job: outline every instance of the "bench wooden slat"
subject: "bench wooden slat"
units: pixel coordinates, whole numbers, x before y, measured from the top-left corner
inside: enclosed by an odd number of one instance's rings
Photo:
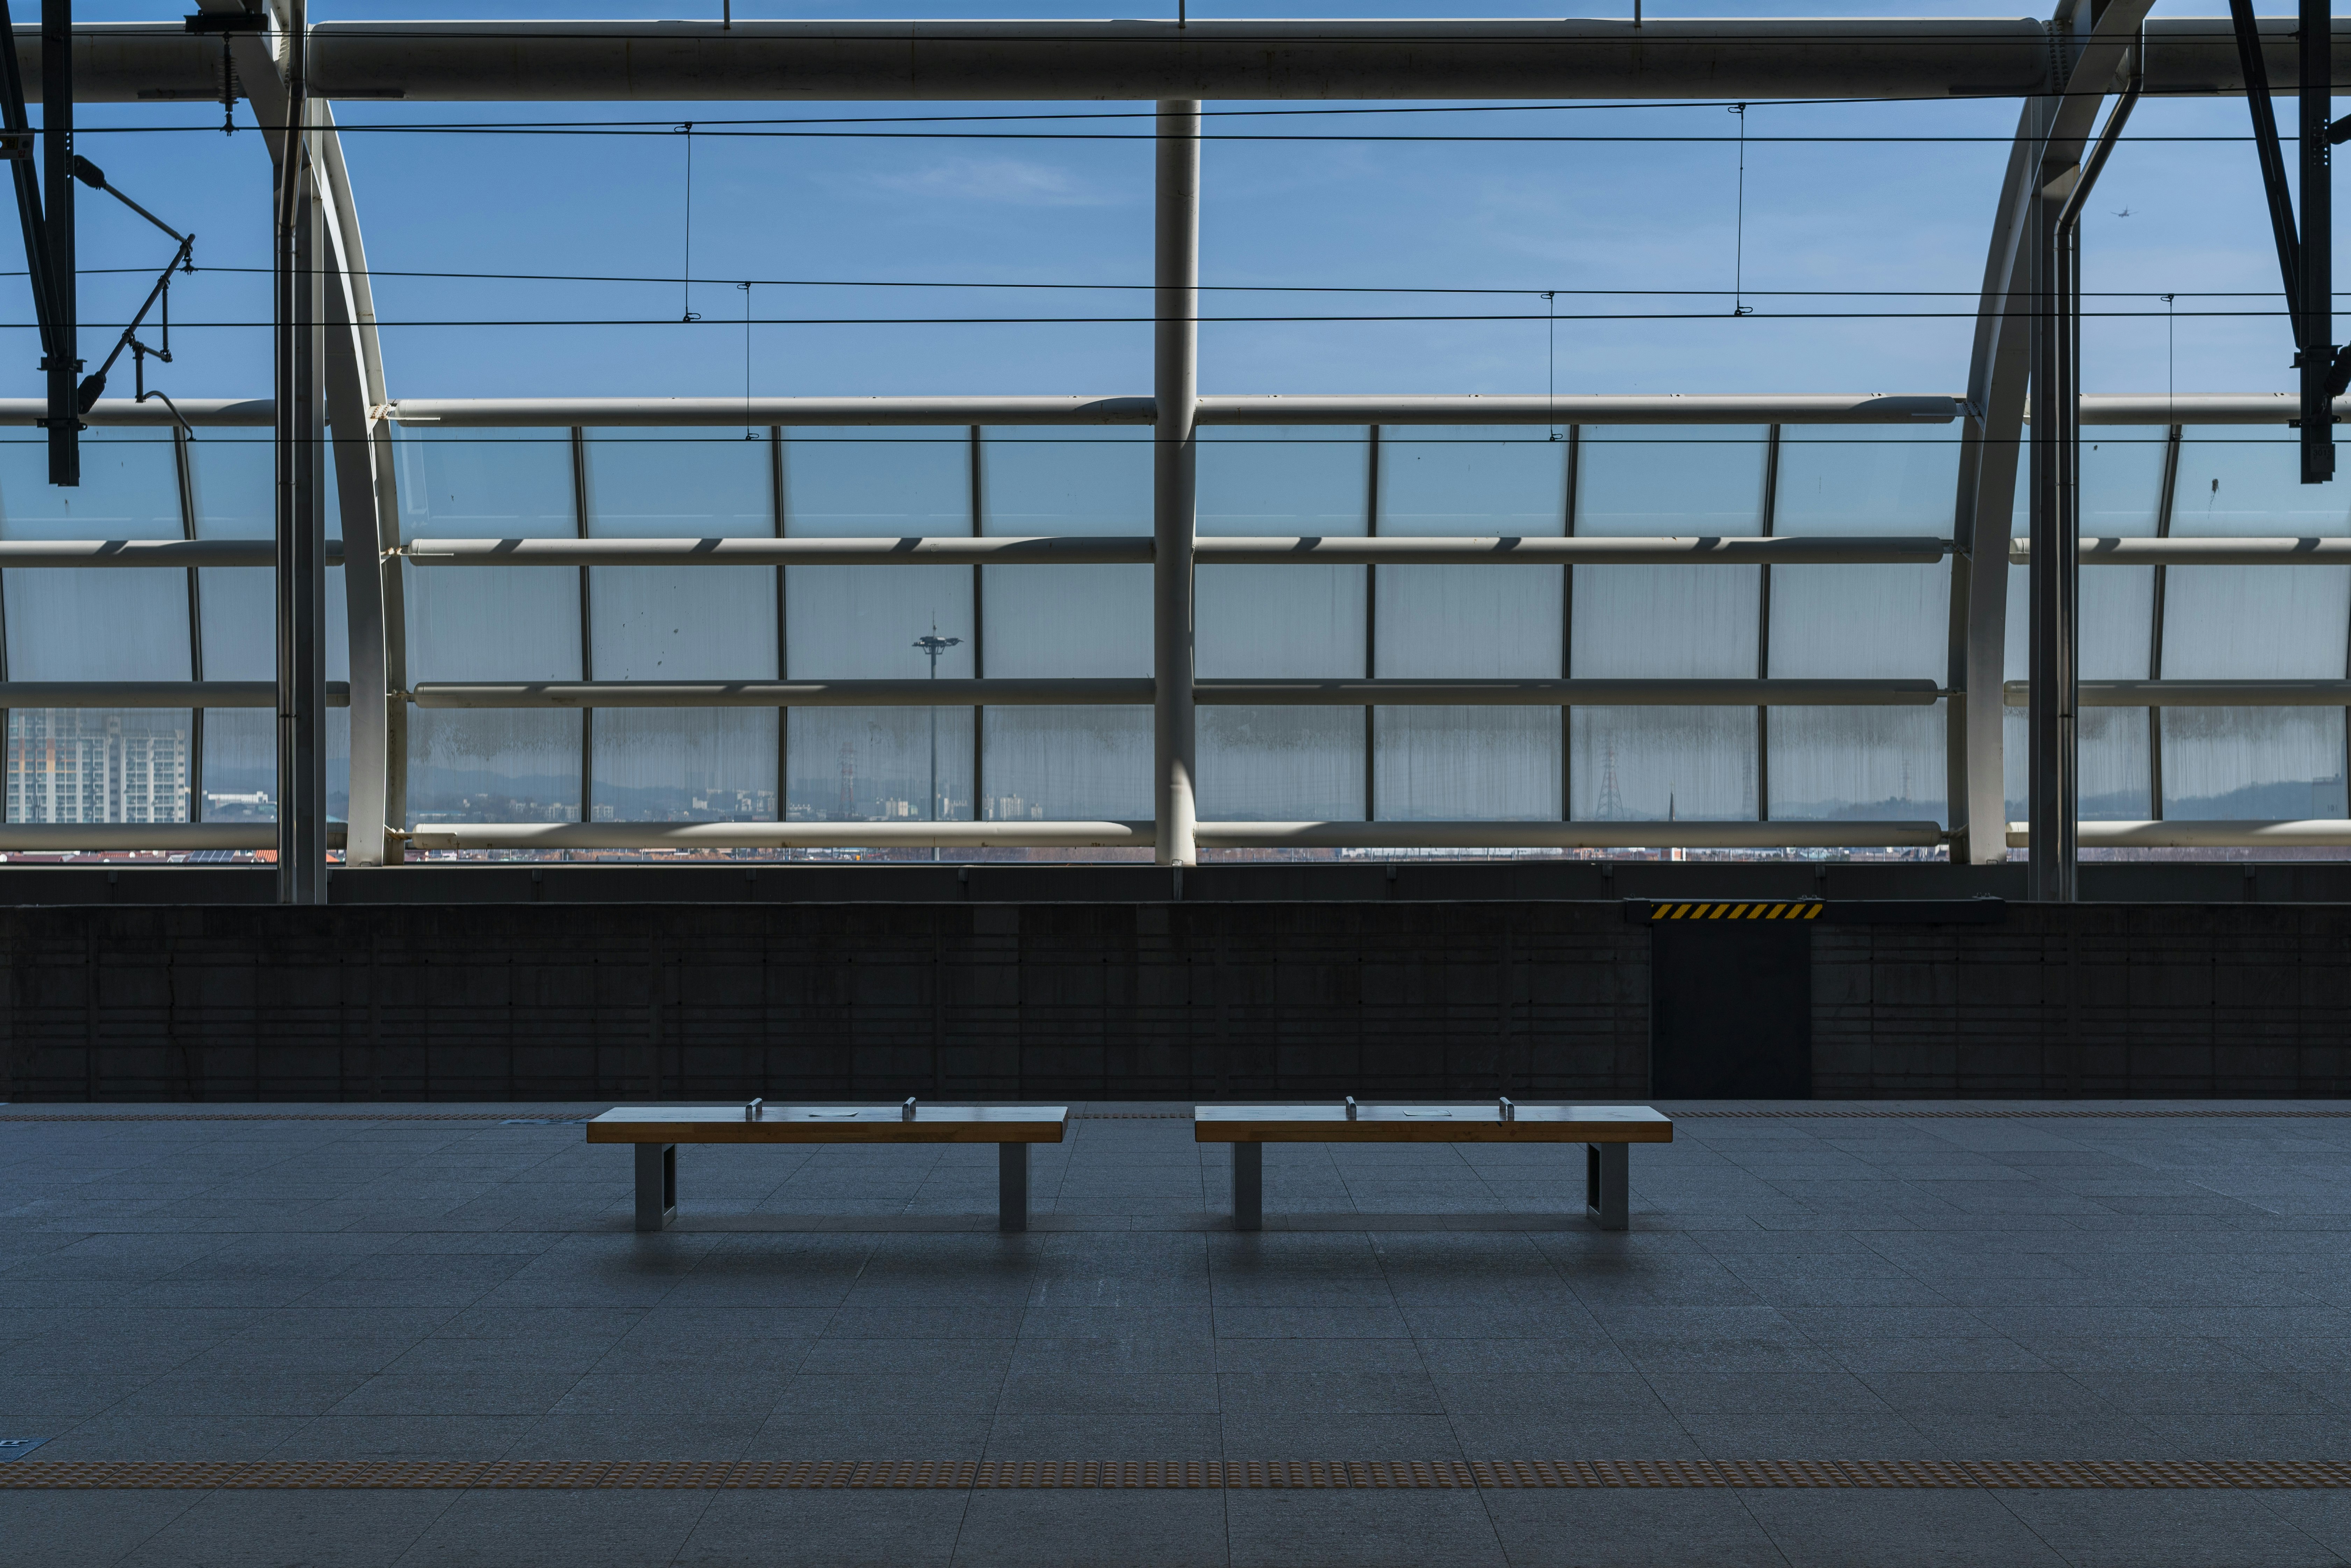
[[[919,1105],[915,1121],[904,1120],[900,1104],[881,1105],[766,1105],[758,1121],[746,1121],[741,1104],[708,1106],[669,1105],[615,1107],[586,1124],[587,1142],[611,1144],[820,1144],[841,1143],[959,1144],[1061,1143],[1065,1139],[1067,1106],[979,1106]]]
[[[1673,1135],[1671,1119],[1646,1106],[1517,1105],[1512,1120],[1501,1120],[1496,1105],[1360,1105],[1356,1120],[1348,1120],[1343,1104],[1197,1105],[1194,1113],[1196,1143],[1336,1142],[1416,1142],[1670,1143]]]

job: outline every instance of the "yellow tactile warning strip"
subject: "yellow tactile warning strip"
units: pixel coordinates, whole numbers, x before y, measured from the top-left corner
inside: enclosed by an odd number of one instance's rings
[[[1816,920],[1824,906],[1820,901],[1654,903],[1648,911],[1652,921],[1694,919]]]
[[[1677,1460],[1566,1460],[935,1461],[888,1460],[601,1461],[17,1461],[0,1467],[0,1490],[1263,1490],[1755,1489],[2351,1490],[2351,1461]]]

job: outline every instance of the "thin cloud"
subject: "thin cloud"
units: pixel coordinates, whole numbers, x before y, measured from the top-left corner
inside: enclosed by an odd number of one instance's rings
[[[1063,168],[1011,159],[954,158],[918,171],[877,176],[872,183],[884,190],[910,195],[1036,207],[1094,206],[1110,204],[1110,198],[1086,185]]]

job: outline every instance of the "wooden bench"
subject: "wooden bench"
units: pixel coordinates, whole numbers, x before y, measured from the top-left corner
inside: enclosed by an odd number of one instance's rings
[[[1232,1144],[1235,1229],[1249,1231],[1262,1229],[1262,1151],[1266,1143],[1584,1143],[1587,1146],[1586,1178],[1587,1214],[1601,1229],[1627,1228],[1627,1153],[1632,1143],[1670,1143],[1671,1120],[1649,1107],[1519,1105],[1503,1097],[1494,1105],[1360,1105],[1351,1097],[1338,1104],[1202,1105],[1194,1109],[1196,1142]]]
[[[756,1099],[746,1105],[618,1107],[590,1119],[586,1127],[588,1143],[635,1145],[635,1228],[640,1231],[661,1231],[674,1220],[677,1204],[676,1148],[679,1144],[997,1144],[999,1150],[999,1229],[1022,1232],[1027,1227],[1029,1145],[1063,1141],[1068,1114],[1067,1106],[930,1106],[910,1098],[899,1105],[772,1106]]]

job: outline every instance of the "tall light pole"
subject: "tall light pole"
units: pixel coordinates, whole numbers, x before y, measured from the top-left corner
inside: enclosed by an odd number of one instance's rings
[[[929,709],[929,766],[930,769],[929,800],[926,806],[926,818],[935,821],[939,819],[939,793],[937,764],[936,707],[934,704]],[[960,643],[961,638],[939,637],[935,622],[931,632],[912,644],[925,653],[929,660],[929,680],[935,682],[938,660],[946,650]],[[938,846],[933,845],[933,858],[935,862],[941,858]]]

